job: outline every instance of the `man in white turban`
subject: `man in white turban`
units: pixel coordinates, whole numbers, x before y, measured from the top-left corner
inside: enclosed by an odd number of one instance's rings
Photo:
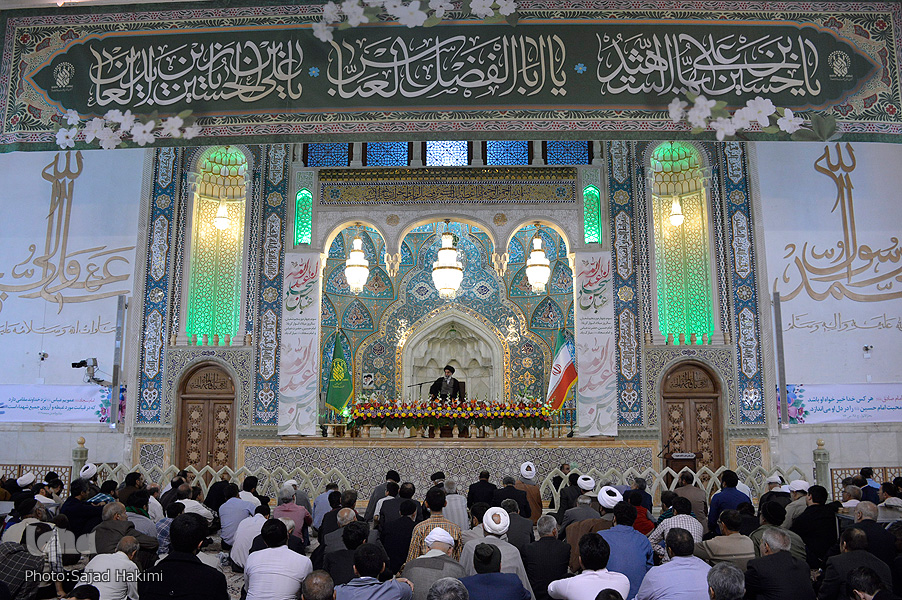
[[[526,492],[527,499],[530,509],[530,517],[534,527],[543,512],[543,507],[540,490],[536,482],[536,475],[537,471],[534,463],[527,461],[520,466],[520,477],[515,486],[516,489]]]
[[[486,537],[469,541],[464,545],[460,561],[468,576],[477,574],[474,564],[474,555],[476,546],[482,543],[490,544],[498,547],[501,553],[501,572],[516,574],[526,589],[530,591],[531,597],[535,600],[520,554],[517,548],[504,539],[510,524],[509,516],[506,510],[494,506],[485,513],[482,526]]]
[[[446,530],[440,527],[435,527],[427,534],[425,541],[428,551],[420,557],[408,562],[401,573],[401,577],[410,580],[413,584],[414,591],[412,600],[426,600],[430,588],[437,580],[446,577],[451,577],[457,579],[465,576],[465,571],[462,565],[455,560],[451,556],[455,543],[453,536]]]

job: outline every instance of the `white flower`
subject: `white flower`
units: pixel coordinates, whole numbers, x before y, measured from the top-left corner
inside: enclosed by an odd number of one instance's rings
[[[429,8],[434,11],[435,16],[440,19],[444,16],[445,12],[453,9],[453,5],[446,0],[430,0],[429,4]]]
[[[364,7],[355,0],[345,0],[342,4],[342,9],[347,17],[349,25],[355,27],[367,22],[368,20],[364,13]]]
[[[731,119],[720,117],[710,122],[710,126],[716,133],[716,137],[718,141],[723,141],[725,137],[734,135],[736,131],[735,127]]]
[[[136,117],[132,113],[130,110],[126,110],[123,114],[120,123],[120,128],[124,131],[128,131],[133,128],[136,121]]]
[[[428,17],[425,11],[420,10],[420,2],[416,0],[406,5],[400,5],[397,16],[399,23],[409,28],[413,28],[424,24]]]
[[[676,123],[680,122],[685,117],[686,113],[685,109],[688,107],[688,102],[684,101],[677,97],[675,97],[668,106],[669,115],[672,121]]]
[[[384,8],[386,12],[396,18],[399,11],[402,5],[401,0],[384,0]]]
[[[778,127],[783,131],[791,134],[799,130],[804,123],[804,119],[800,117],[795,117],[791,109],[786,108],[784,111],[784,116],[778,119],[777,122]]]
[[[123,113],[119,110],[113,109],[104,114],[104,118],[108,121],[116,123],[122,123]]]
[[[121,142],[121,133],[112,129],[112,128],[105,126],[100,129],[97,135],[97,138],[100,142],[101,147],[104,149],[115,149]]]
[[[332,28],[324,21],[319,21],[321,22],[314,23],[312,27],[315,37],[323,42],[332,42],[333,38]]]
[[[751,120],[749,110],[746,108],[740,108],[732,116],[733,127],[737,130],[748,128],[751,124]]]
[[[493,0],[472,0],[470,6],[471,11],[476,17],[487,18],[494,16],[495,12],[492,6],[493,4]]]
[[[131,130],[132,140],[140,146],[150,143],[152,144],[155,140],[155,137],[152,131],[155,125],[155,121],[151,120],[146,123],[136,123]]]
[[[687,112],[687,119],[693,127],[706,127],[706,121],[711,115],[711,110],[716,104],[716,100],[708,100],[705,96],[701,95],[696,98],[694,106]]]
[[[78,113],[72,109],[68,109],[65,114],[65,118],[68,125],[76,125],[80,122],[80,117]]]
[[[56,141],[59,147],[63,149],[74,147],[74,139],[78,131],[75,127],[68,129],[62,128],[57,131],[56,137]]]
[[[774,105],[770,99],[766,99],[759,96],[747,102],[746,108],[748,109],[750,122],[757,120],[762,127],[767,127],[769,124],[769,116],[773,114],[776,110]]]
[[[93,141],[97,138],[100,131],[105,125],[104,119],[95,117],[86,123],[84,130],[85,141],[89,143]]]
[[[173,116],[164,120],[161,125],[160,135],[167,135],[173,138],[178,138],[182,136],[181,128],[184,123],[183,119],[177,116]]]
[[[189,140],[195,137],[200,134],[201,130],[200,126],[195,124],[185,129],[183,134],[184,138]]]
[[[497,0],[498,7],[501,15],[508,16],[516,12],[517,8],[517,4],[516,0]]]
[[[341,13],[339,7],[334,2],[330,1],[323,7],[323,20],[329,23],[333,23],[338,22],[341,18]]]

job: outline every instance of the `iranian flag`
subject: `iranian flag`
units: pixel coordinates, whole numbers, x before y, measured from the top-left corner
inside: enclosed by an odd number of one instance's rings
[[[549,384],[547,399],[551,406],[551,410],[559,410],[571,388],[577,380],[577,374],[573,356],[563,334],[563,330],[559,328],[557,336],[556,345]]]

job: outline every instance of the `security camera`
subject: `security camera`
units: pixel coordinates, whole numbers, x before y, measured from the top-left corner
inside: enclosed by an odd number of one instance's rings
[[[866,345],[864,346],[863,347],[863,351],[866,352],[873,350],[873,346],[871,345]]]
[[[73,363],[71,363],[71,367],[74,369],[84,368],[87,367],[87,361],[85,360],[81,360],[81,361]]]

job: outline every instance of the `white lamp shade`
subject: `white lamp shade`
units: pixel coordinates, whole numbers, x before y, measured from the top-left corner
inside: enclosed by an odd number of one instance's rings
[[[361,292],[366,284],[369,273],[368,262],[363,251],[361,238],[355,237],[352,242],[352,247],[346,260],[344,273],[348,284],[353,294],[357,294]]]
[[[681,205],[679,199],[675,198],[672,204],[672,208],[670,217],[670,221],[673,226],[678,226],[682,224],[684,220],[684,216],[681,209]]]
[[[541,239],[537,236],[532,239],[533,247],[526,265],[526,275],[534,293],[539,293],[544,292],[551,273],[550,262],[541,246]]]
[[[463,280],[463,264],[457,260],[457,250],[453,244],[453,234],[447,232],[442,235],[442,245],[437,254],[437,260],[433,264],[432,278],[441,298],[446,299],[454,298]]]
[[[226,205],[224,201],[220,201],[219,205],[213,220],[214,227],[220,230],[225,230],[229,228],[231,223],[228,214]]]

